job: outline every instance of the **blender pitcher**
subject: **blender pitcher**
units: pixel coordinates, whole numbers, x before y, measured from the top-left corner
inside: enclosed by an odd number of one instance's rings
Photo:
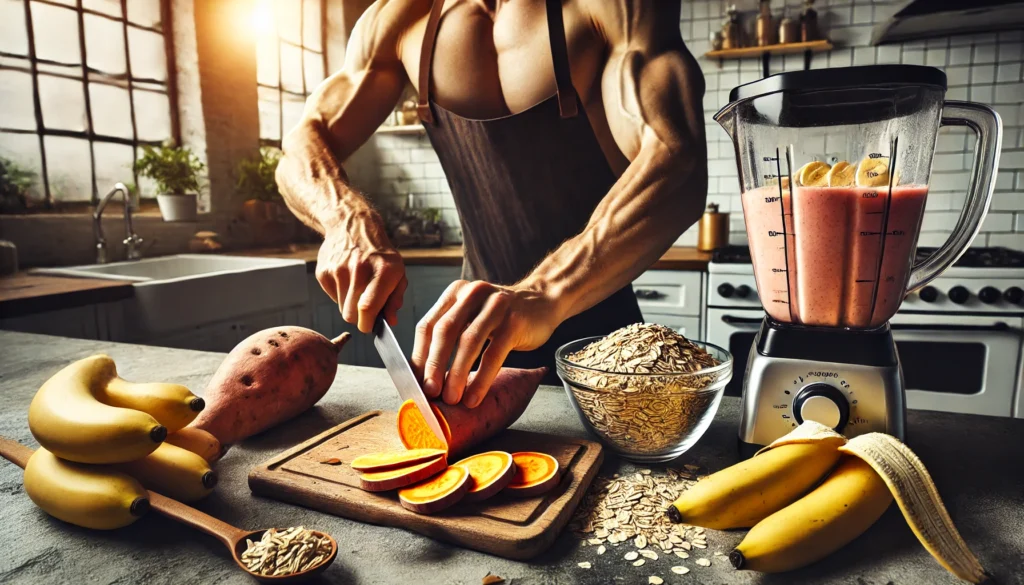
[[[923,66],[880,65],[782,73],[732,89],[730,103],[714,116],[735,142],[744,216],[759,295],[769,316],[780,323],[868,330],[885,324],[896,312],[906,295],[923,287],[961,256],[977,233],[993,193],[1001,136],[1001,120],[990,107],[972,102],[944,101],[946,75],[938,69]],[[913,262],[928,190],[933,153],[940,125],[968,126],[977,134],[977,145],[966,204],[950,237],[935,253],[916,266]]]

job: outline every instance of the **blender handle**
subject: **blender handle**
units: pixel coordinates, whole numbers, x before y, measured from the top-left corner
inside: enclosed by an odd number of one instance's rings
[[[914,292],[922,288],[958,259],[969,246],[980,229],[982,221],[989,208],[996,179],[1002,136],[1002,123],[998,113],[988,106],[979,103],[956,101],[945,101],[942,113],[941,126],[965,126],[977,133],[977,142],[968,195],[964,208],[949,238],[939,249],[919,264],[913,267],[908,285],[908,292]]]

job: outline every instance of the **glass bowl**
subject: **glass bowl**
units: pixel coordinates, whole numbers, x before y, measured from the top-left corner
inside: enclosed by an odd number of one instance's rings
[[[565,344],[556,351],[556,368],[571,402],[584,426],[624,459],[640,463],[664,462],[676,458],[691,448],[707,429],[715,415],[725,388],[732,376],[733,359],[729,352],[712,344],[690,340],[693,344],[709,353],[719,364],[699,371],[680,373],[627,373],[601,370],[576,364],[568,360],[568,356],[603,337],[589,337]]]

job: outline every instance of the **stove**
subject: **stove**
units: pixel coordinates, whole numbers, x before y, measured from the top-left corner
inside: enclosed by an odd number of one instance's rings
[[[908,407],[987,415],[1024,417],[1024,252],[1001,247],[970,248],[955,264],[918,292],[908,295],[891,323],[904,373]],[[764,315],[757,293],[749,249],[745,246],[729,246],[714,251],[709,265],[706,294],[705,337],[708,342],[728,348],[734,357],[734,375],[726,394],[739,395],[750,346]],[[915,263],[927,258],[936,248],[918,247]]]

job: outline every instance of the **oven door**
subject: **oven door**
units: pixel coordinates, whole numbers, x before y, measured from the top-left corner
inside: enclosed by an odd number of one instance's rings
[[[707,308],[707,341],[726,349],[733,355],[733,375],[724,392],[728,396],[741,396],[750,350],[765,314],[761,309],[722,308]]]
[[[984,316],[922,315],[899,313],[890,321],[903,370],[908,408],[1000,416],[1013,416],[1014,395],[1020,368],[1024,321],[1021,317]]]

